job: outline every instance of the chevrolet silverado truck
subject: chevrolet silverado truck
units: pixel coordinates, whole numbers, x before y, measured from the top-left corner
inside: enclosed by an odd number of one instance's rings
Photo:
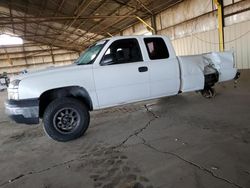
[[[26,73],[18,76],[12,79],[8,88],[8,99],[5,104],[6,111],[9,116],[18,123],[33,124],[38,124],[41,118],[43,119],[44,129],[48,136],[57,141],[69,141],[77,138],[83,135],[89,126],[90,120],[89,112],[93,110],[97,110],[140,101],[175,95],[183,92],[200,91],[202,95],[208,98],[214,96],[214,91],[213,87],[216,83],[231,80],[238,76],[234,61],[233,53],[229,52],[216,53],[212,53],[190,56],[177,57],[173,47],[168,37],[155,35],[156,36],[122,36],[114,37],[102,40],[96,43],[83,52],[75,62],[70,65]]]

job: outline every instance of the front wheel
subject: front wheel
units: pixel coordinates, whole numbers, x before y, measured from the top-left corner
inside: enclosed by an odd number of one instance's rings
[[[44,118],[43,116],[44,124],[44,129],[48,136],[57,141],[65,142],[68,141],[76,139],[82,136],[86,131],[89,125],[89,112],[86,106],[78,100],[77,100],[73,98],[61,98],[53,101],[49,104],[44,113]]]

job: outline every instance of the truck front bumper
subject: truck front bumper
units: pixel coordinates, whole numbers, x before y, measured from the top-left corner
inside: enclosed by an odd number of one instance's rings
[[[30,124],[38,124],[39,122],[39,100],[37,99],[30,99],[26,100],[9,100],[5,102],[5,110],[7,115],[13,120],[17,123]]]

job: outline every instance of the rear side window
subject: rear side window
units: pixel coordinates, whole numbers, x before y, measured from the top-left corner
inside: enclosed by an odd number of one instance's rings
[[[148,53],[150,59],[152,60],[165,59],[169,58],[169,52],[166,45],[164,40],[161,38],[144,38],[144,40]]]

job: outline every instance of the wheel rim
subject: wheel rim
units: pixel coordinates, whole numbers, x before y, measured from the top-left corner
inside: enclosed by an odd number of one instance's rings
[[[53,121],[54,128],[61,133],[66,134],[72,133],[79,126],[80,122],[80,116],[78,112],[75,109],[71,108],[63,108],[59,110],[58,110],[54,116]]]

